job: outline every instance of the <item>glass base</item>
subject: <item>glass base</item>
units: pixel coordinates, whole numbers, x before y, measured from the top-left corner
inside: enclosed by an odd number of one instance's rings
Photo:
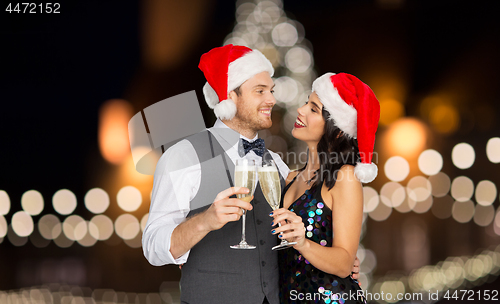
[[[236,245],[230,246],[230,248],[235,249],[254,249],[257,247],[253,245],[249,245],[248,243],[244,242],[240,242],[240,244]]]
[[[296,244],[298,243],[296,242],[289,242],[284,240],[278,245],[273,247],[272,250],[278,250],[285,249],[291,247]]]

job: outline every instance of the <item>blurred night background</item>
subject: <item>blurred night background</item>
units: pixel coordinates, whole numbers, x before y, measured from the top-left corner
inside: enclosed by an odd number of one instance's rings
[[[141,236],[149,208],[153,177],[135,172],[126,126],[132,116],[156,102],[195,89],[206,125],[210,127],[216,120],[203,98],[204,75],[197,68],[201,54],[226,43],[243,44],[260,50],[274,63],[277,103],[273,112],[273,128],[260,133],[269,149],[281,153],[292,170],[303,163],[289,153],[305,151],[290,135],[297,107],[307,100],[313,79],[327,72],[345,72],[355,75],[371,87],[381,102],[381,117],[375,148],[380,175],[364,188],[366,217],[359,252],[362,287],[374,293],[453,291],[459,289],[500,290],[500,221],[498,188],[500,184],[500,93],[498,89],[500,64],[500,23],[497,9],[492,1],[412,0],[239,0],[139,0],[61,1],[60,14],[25,14],[6,11],[9,1],[3,1],[0,13],[1,62],[0,171],[0,304],[23,303],[86,304],[101,302],[149,304],[178,303],[180,270],[174,265],[153,268],[142,255]]]

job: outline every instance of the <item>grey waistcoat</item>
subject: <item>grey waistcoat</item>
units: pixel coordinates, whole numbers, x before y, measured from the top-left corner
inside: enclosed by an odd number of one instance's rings
[[[247,212],[246,219],[246,239],[249,244],[256,245],[257,249],[245,250],[230,249],[231,245],[238,244],[241,239],[242,221],[228,222],[223,228],[209,233],[197,244],[191,249],[187,262],[182,268],[181,287],[181,303],[198,304],[230,304],[234,303],[249,304],[261,304],[266,296],[270,304],[279,304],[278,270],[277,253],[270,249],[278,243],[278,237],[270,233],[272,218],[268,215],[272,210],[264,198],[259,184],[257,184],[253,202],[253,210]],[[232,184],[232,176],[234,172],[234,164],[211,133],[207,131],[203,131],[188,138],[197,152],[201,167],[201,183],[197,194],[190,204],[192,208],[188,217],[207,209],[220,191],[229,188]],[[267,150],[263,157],[272,157]],[[281,177],[282,186],[285,181]]]

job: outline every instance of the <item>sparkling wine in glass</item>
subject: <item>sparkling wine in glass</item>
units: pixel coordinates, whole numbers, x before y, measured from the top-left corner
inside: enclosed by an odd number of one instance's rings
[[[258,176],[260,185],[263,193],[268,203],[273,210],[278,210],[281,196],[281,185],[278,171],[276,166],[272,160],[263,160],[262,165],[258,167]],[[273,247],[272,250],[277,250],[287,248],[298,243],[295,242],[289,242],[283,238],[279,245]],[[281,227],[280,223],[277,224]]]
[[[256,185],[257,170],[254,160],[242,159],[237,159],[235,169],[235,187],[245,187],[250,190],[248,194],[237,194],[237,198],[245,201],[250,202],[254,193]],[[257,247],[253,245],[249,245],[246,241],[245,231],[246,223],[246,210],[242,209],[243,213],[242,218],[242,238],[239,244],[237,245],[230,246],[230,248],[237,249],[253,249]]]

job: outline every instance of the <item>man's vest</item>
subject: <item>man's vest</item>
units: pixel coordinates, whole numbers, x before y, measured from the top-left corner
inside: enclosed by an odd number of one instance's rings
[[[235,303],[248,304],[261,304],[266,296],[270,304],[279,304],[279,297],[277,253],[270,248],[278,244],[277,236],[271,234],[271,227],[272,217],[268,216],[272,210],[265,199],[259,184],[257,184],[252,203],[253,209],[246,214],[246,239],[249,244],[258,246],[250,250],[233,249],[229,246],[238,244],[241,239],[242,221],[229,222],[222,228],[209,233],[191,249],[187,262],[182,268],[181,287],[181,302],[192,304],[231,304]],[[187,138],[196,150],[201,166],[201,183],[197,194],[190,204],[192,208],[188,216],[192,216],[207,209],[220,191],[227,189],[233,185],[234,165],[214,136],[208,131],[204,131]],[[271,157],[270,153],[266,150],[264,154],[266,158]],[[280,174],[282,186],[284,181]]]

